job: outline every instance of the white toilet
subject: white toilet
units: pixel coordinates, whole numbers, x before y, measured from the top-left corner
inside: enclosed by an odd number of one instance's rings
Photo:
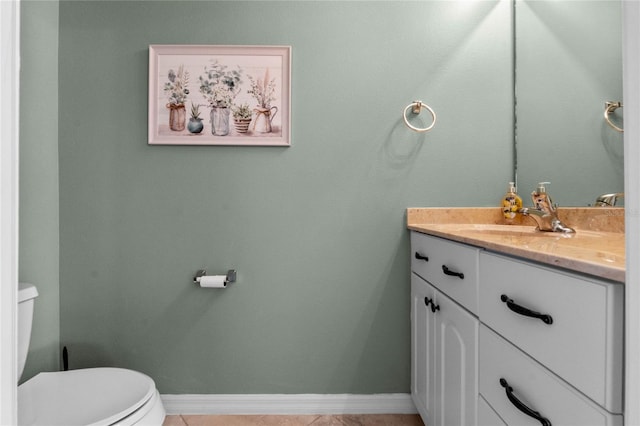
[[[90,368],[58,372],[40,373],[18,387],[18,425],[66,426],[83,425],[101,426],[114,425],[122,426],[139,425],[161,426],[164,420],[165,411],[154,382],[150,377],[135,371],[118,368]],[[22,375],[29,346],[35,298],[38,294],[35,285],[20,283],[19,289],[18,320],[18,378]]]

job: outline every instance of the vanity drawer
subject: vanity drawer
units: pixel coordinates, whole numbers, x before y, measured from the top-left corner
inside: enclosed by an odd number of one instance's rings
[[[480,256],[480,319],[488,326],[611,412],[622,412],[622,392],[623,286],[568,273],[494,254],[483,252]],[[549,316],[545,317],[526,316],[535,313]]]
[[[602,425],[610,426],[623,424],[622,416],[609,413],[587,398],[485,326],[480,326],[480,384],[479,389],[481,395],[507,425],[540,426],[541,421],[524,413],[516,407],[517,402],[513,402],[509,399],[505,385],[510,387],[512,396],[547,420],[553,425],[597,426]]]
[[[476,315],[478,311],[478,256],[480,249],[413,231],[411,235],[411,265],[414,272],[443,292]]]

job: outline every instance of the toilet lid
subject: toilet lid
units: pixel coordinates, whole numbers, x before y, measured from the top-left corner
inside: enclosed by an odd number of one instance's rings
[[[138,409],[155,395],[155,384],[150,377],[135,371],[117,368],[92,368],[49,373],[41,373],[24,383],[18,387],[18,419],[20,425],[63,425],[67,426],[80,425],[110,425],[124,418]]]

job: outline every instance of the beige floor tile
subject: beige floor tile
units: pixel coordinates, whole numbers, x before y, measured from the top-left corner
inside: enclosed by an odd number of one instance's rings
[[[163,426],[187,426],[187,424],[185,423],[180,415],[167,415],[163,423]]]
[[[268,415],[195,415],[167,416],[164,426],[424,426],[419,416],[415,415],[381,414],[383,415],[290,415],[286,416]]]
[[[184,415],[183,417],[186,422],[187,426],[308,426],[319,416],[315,415],[292,415],[288,416],[266,415],[218,415],[214,416],[200,415]]]
[[[283,416],[273,415],[266,415],[262,417],[260,425],[267,426],[307,426],[312,424],[320,415],[287,415]]]
[[[183,415],[183,417],[188,426],[249,426],[260,425],[261,417],[260,415]]]
[[[384,414],[379,415],[372,415],[360,416],[361,424],[365,426],[424,426],[424,425],[419,415]],[[350,426],[349,423],[346,424]]]
[[[310,424],[313,426],[344,426],[344,424],[341,419],[342,416],[341,416],[320,415],[315,421]]]
[[[323,416],[311,425],[316,426],[424,426],[421,418],[417,415],[380,414],[382,415],[351,415],[329,416]]]

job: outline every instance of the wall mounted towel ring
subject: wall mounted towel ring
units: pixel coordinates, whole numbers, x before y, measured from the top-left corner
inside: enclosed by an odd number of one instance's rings
[[[612,123],[609,117],[609,114],[613,112],[618,108],[623,107],[623,104],[620,102],[616,102],[606,101],[605,104],[604,118],[608,125],[614,129],[615,130],[621,133],[625,131],[621,128]]]
[[[411,129],[417,132],[426,132],[431,130],[434,126],[436,122],[436,115],[432,108],[418,100],[416,100],[405,108],[403,112],[403,118],[406,125]],[[428,110],[432,116],[433,121],[432,121],[431,125],[425,128],[419,128],[414,126],[410,124],[407,118],[407,111],[411,108],[413,114],[419,114],[423,108]]]

